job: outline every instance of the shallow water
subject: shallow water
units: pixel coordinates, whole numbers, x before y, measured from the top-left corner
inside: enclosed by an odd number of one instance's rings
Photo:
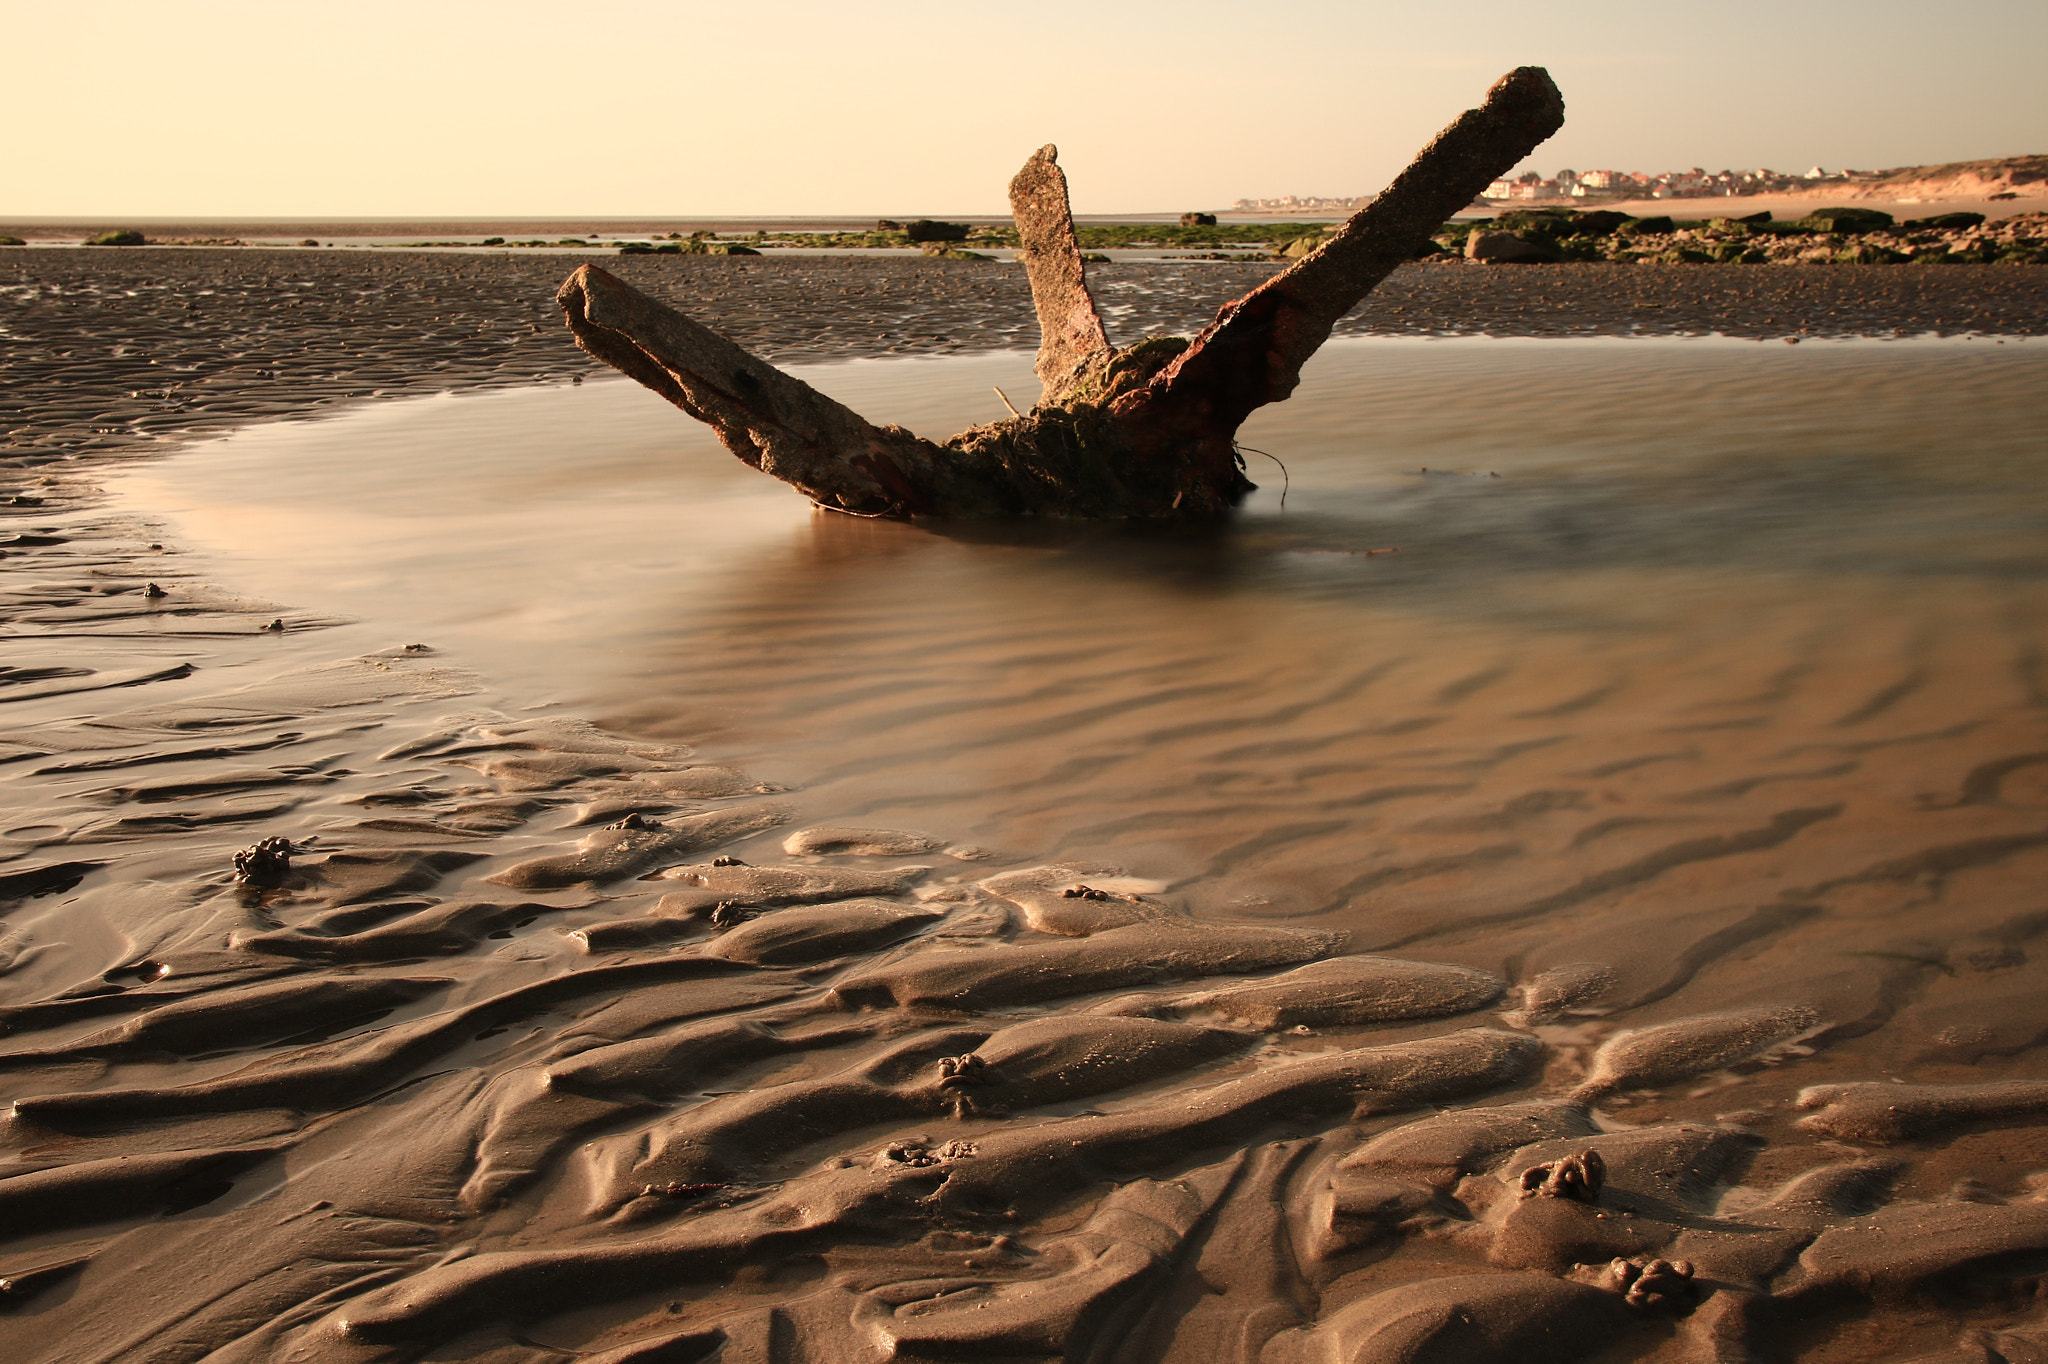
[[[232,1358],[542,1362],[625,1344],[670,1358],[1046,1357],[1119,1340],[1120,1360],[1385,1358],[1415,1321],[1486,1319],[1507,1334],[1455,1357],[1518,1362],[1517,1331],[1615,1341],[1610,1359],[1745,1349],[1816,1361],[1920,1356],[1972,1326],[2026,1329],[2047,1232],[2048,1092],[1985,1113],[1939,1097],[1907,1134],[1889,1088],[1808,1117],[1806,1085],[2037,1079],[2048,1014],[2039,888],[2048,869],[2048,349],[1973,341],[1772,345],[1708,340],[1334,343],[1243,435],[1264,487],[1226,527],[908,526],[817,513],[628,383],[394,403],[323,422],[255,427],[121,477],[115,496],[177,549],[166,612],[217,582],[294,606],[283,636],[106,615],[101,636],[202,664],[128,701],[58,692],[16,707],[10,862],[94,859],[9,921],[35,954],[8,977],[17,1055],[0,1202],[90,1159],[202,1152],[233,1175],[198,1188],[116,1163],[76,1175],[120,1235],[80,1247],[60,1226],[14,1240],[0,1273],[79,1259],[15,1321],[41,1359],[127,1359],[169,1330]],[[592,875],[564,854],[653,836],[597,828],[632,808],[671,822],[737,816],[929,832],[914,855],[785,853],[760,821],[693,846],[840,877],[839,902],[644,951],[683,851]],[[940,436],[1034,393],[1024,355],[819,365],[804,375],[869,416]],[[1680,1323],[1568,1288],[1615,1257],[1697,1259],[1708,1299]],[[1345,1015],[1324,975],[1301,996],[1315,1025],[1216,1001],[1308,957],[1369,978],[1377,1009]],[[228,888],[225,855],[259,833],[318,839],[323,861],[267,896]],[[1517,1195],[1521,1170],[1596,1139],[1611,1167],[1604,1210]],[[1560,1142],[1460,1148],[1427,1120],[1494,1121],[1465,1102],[1525,1104]],[[996,1053],[989,1106],[948,1109],[926,1071],[956,1051]],[[184,989],[195,1005],[166,1054],[96,1028]],[[309,1046],[249,990],[373,990],[375,1006],[291,995],[337,1041]],[[55,586],[21,619],[55,647],[99,601]],[[756,960],[810,913],[839,946]],[[561,717],[698,753],[621,747]],[[1057,859],[1052,880],[972,882]],[[1138,901],[1061,895],[1080,876]],[[1367,1158],[1376,1133],[1425,1154]]]
[[[1555,876],[1606,865],[1619,828],[1717,828],[1857,791],[1862,778],[1799,776],[1801,753],[1960,715],[2030,721],[2048,545],[2048,495],[2040,480],[2048,350],[1952,341],[1776,345],[1701,341],[1352,341],[1326,347],[1293,400],[1260,413],[1241,439],[1287,463],[1247,456],[1261,489],[1234,524],[1209,532],[1066,526],[931,530],[818,514],[639,387],[622,382],[395,404],[322,423],[254,428],[135,474],[123,489],[246,590],[363,618],[366,641],[427,640],[506,691],[646,735],[702,742],[758,774],[801,788],[810,817],[938,824],[953,839],[1119,862],[1171,881],[1199,879],[1205,900],[1375,925],[1444,877],[1507,889],[1541,859]],[[868,415],[940,437],[1036,393],[1026,355],[816,365],[805,376]],[[1646,759],[1622,782],[1590,775],[1632,755]]]

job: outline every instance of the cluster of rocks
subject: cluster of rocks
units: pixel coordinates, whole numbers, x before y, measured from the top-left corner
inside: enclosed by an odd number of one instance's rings
[[[877,232],[903,232],[912,244],[965,241],[974,230],[968,225],[927,219],[903,220],[881,219],[877,221]]]
[[[1667,216],[1633,217],[1614,211],[1525,210],[1446,227],[1425,257],[1490,264],[1588,261],[1669,264],[1981,263],[2048,264],[2048,213],[2023,214],[1990,223],[1978,213],[1951,213],[1900,223],[1884,212],[1854,207],[1827,207],[1797,221],[1775,222],[1770,213],[1679,222]]]
[[[669,233],[669,239],[663,242],[629,242],[621,244],[619,251],[621,255],[760,255],[760,250],[740,242],[719,240],[712,232],[700,231],[685,236],[680,233]]]

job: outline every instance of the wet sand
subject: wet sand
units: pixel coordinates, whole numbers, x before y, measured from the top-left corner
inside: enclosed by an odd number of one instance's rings
[[[1985,1339],[2007,1359],[2042,1346],[2035,1277],[2048,1244],[2039,952],[2047,702],[2034,347],[1956,341],[1868,370],[1850,349],[1739,347],[1656,414],[1686,435],[1541,436],[1562,375],[1365,353],[1350,406],[1276,408],[1260,439],[1298,457],[1290,512],[1257,505],[1232,537],[962,536],[827,517],[774,525],[719,578],[677,577],[649,613],[693,611],[688,627],[593,663],[613,689],[541,694],[461,640],[416,640],[318,599],[245,600],[133,503],[109,504],[73,466],[0,510],[5,900],[0,1342],[22,1360],[1165,1360],[1916,1359]],[[1572,274],[1523,272],[1495,317],[1563,317]],[[233,854],[290,838],[290,868],[233,885]],[[675,510],[677,538],[747,510],[738,493]],[[1414,290],[1506,287],[1458,267],[1402,274]],[[635,548],[611,588],[644,597],[666,570]],[[1193,308],[1182,292],[1131,293],[1134,309]],[[507,382],[481,344],[463,383]],[[1595,414],[1629,402],[1628,388],[1588,391]],[[1768,433],[1741,431],[1775,381]]]
[[[132,249],[0,250],[0,459],[27,466],[69,453],[106,453],[372,397],[577,380],[601,368],[573,347],[551,298],[580,257],[408,252]],[[1918,334],[2008,336],[2048,332],[2048,270],[2000,265],[1720,267],[1579,264],[1511,267],[1421,266],[1401,269],[1339,324],[1339,335],[1725,335],[1760,337]],[[622,258],[609,254],[592,259],[776,361],[1036,347],[1036,327],[1021,266],[1005,263],[847,258]],[[1097,266],[1091,277],[1115,340],[1200,329],[1221,305],[1281,267],[1204,262]]]

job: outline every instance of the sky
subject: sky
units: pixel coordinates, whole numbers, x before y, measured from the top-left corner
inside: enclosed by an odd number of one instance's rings
[[[1081,214],[1218,208],[1244,197],[1365,194],[1383,186],[1432,135],[1517,64],[1545,65],[1567,100],[1567,126],[1519,169],[1876,168],[2048,151],[2048,5],[2038,0],[1980,0],[1964,12],[1890,0],[1616,4],[1298,0],[1266,7],[1216,0],[990,3],[641,0],[413,0],[7,3],[8,73],[0,100],[0,217],[332,217],[922,215],[1006,213],[1006,181],[1038,145],[1056,142]]]

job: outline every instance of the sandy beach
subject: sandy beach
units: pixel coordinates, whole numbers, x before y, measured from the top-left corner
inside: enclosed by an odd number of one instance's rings
[[[109,451],[375,397],[578,379],[603,368],[572,346],[552,297],[575,255],[142,249],[0,251],[0,457],[32,463],[65,453]],[[1499,268],[1420,266],[1401,269],[1340,323],[1338,334],[1547,336],[1721,334],[1762,339],[1910,334],[2020,336],[2048,331],[2048,271],[1992,265],[1784,268],[1563,265]],[[1035,348],[1037,332],[1021,265],[850,257],[630,258],[592,258],[775,361]],[[1101,266],[1095,279],[1109,323],[1121,340],[1200,329],[1220,306],[1281,267],[1203,262]]]
[[[2023,1359],[2048,1347],[2035,1307],[2048,1245],[2048,1079],[2040,1072],[2048,610],[2038,459],[2048,269],[2001,266],[1406,266],[1342,323],[1327,362],[1252,435],[1290,457],[1291,507],[1265,492],[1227,533],[1147,535],[1115,527],[949,531],[817,514],[571,346],[551,297],[575,259],[474,253],[0,250],[0,780],[0,1162],[0,1346],[22,1361],[665,1363],[986,1359],[1366,1361]],[[881,418],[964,423],[1038,339],[1021,267],[956,260],[603,258],[600,264]],[[1278,266],[1126,263],[1092,276],[1116,340],[1193,329]],[[228,510],[188,545],[145,494],[107,490],[188,445],[186,483]],[[261,559],[297,539],[335,585],[264,600]],[[478,647],[504,620],[538,632],[521,664]],[[517,616],[551,576],[573,624]],[[375,519],[407,513],[435,560]]]

